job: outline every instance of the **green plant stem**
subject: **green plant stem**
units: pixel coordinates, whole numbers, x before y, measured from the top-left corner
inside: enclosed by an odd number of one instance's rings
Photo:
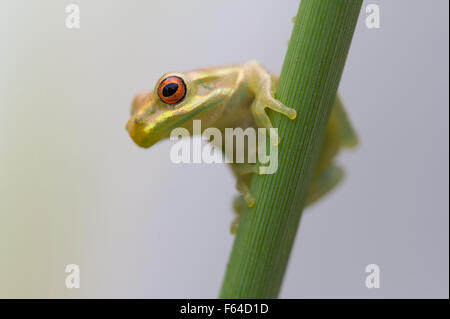
[[[255,207],[244,209],[231,254],[220,295],[221,298],[276,298],[279,292],[308,191],[309,186],[322,143],[332,104],[336,96],[337,90],[363,0],[302,0],[299,9],[280,77],[276,95],[278,100],[297,110],[297,119],[291,120],[279,114],[272,114],[273,125],[278,129],[281,141],[278,151],[278,171],[272,175],[259,175],[252,178],[251,189],[257,200]]]

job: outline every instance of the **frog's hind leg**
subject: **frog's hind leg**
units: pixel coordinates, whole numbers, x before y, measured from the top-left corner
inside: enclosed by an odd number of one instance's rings
[[[341,182],[344,176],[344,172],[342,168],[334,164],[333,164],[315,176],[314,177],[309,189],[306,205],[309,205],[315,202],[331,191],[333,189]]]
[[[341,146],[347,148],[355,148],[358,144],[358,137],[352,125],[343,105],[341,100],[337,94],[335,101],[333,105],[332,112],[330,118],[330,123],[335,123],[336,129],[335,134],[339,137]]]
[[[341,168],[334,164],[334,159],[342,148],[351,148],[356,146],[358,142],[357,136],[346,114],[338,95],[333,106],[319,157],[309,191],[306,204],[308,205],[316,201],[321,198],[338,185],[344,176],[344,172]]]

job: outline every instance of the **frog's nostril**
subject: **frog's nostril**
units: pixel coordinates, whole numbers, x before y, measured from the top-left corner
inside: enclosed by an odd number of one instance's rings
[[[145,121],[144,118],[140,115],[136,116],[135,115],[134,120],[135,124],[138,125],[144,124]]]
[[[133,135],[137,128],[143,121],[141,117],[139,116],[133,116],[127,121],[126,126],[126,130],[131,134],[129,135]]]

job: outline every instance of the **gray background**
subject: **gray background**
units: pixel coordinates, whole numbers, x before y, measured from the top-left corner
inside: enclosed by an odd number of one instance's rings
[[[135,146],[124,129],[131,99],[139,91],[152,89],[158,77],[167,71],[184,71],[201,67],[237,63],[257,58],[271,71],[279,73],[299,1],[155,1],[75,1],[81,8],[81,29],[67,30],[64,23],[66,1],[9,1],[0,3],[0,297],[217,297],[233,239],[228,230],[232,220],[231,201],[235,192],[233,179],[226,165],[175,165],[169,161],[170,140],[145,150]],[[304,214],[283,285],[281,298],[335,297],[346,298],[449,297],[449,266],[448,31],[448,1],[383,0],[364,3],[340,87],[340,92],[361,139],[361,145],[356,151],[344,153],[339,159],[348,171],[347,178],[340,188]],[[381,29],[370,30],[365,27],[365,5],[376,2],[381,7]],[[65,289],[65,264],[78,263],[81,268],[81,289]],[[365,265],[377,263],[381,269],[381,289],[365,288]]]

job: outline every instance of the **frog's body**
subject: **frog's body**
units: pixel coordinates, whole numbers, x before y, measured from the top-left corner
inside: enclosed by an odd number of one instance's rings
[[[242,65],[218,68],[212,68],[183,73],[169,73],[160,78],[153,92],[140,94],[134,99],[131,112],[131,117],[127,124],[127,129],[131,137],[139,146],[148,147],[162,139],[169,137],[173,128],[182,127],[193,133],[193,120],[201,120],[203,129],[214,127],[224,132],[225,128],[272,128],[271,122],[265,111],[266,108],[279,112],[291,119],[296,118],[296,111],[282,104],[274,98],[277,77],[268,72],[255,60]],[[342,147],[351,147],[357,144],[357,139],[338,97],[332,110],[323,145],[308,196],[308,205],[320,198],[339,183],[343,175],[342,170],[333,164],[333,159]],[[244,163],[234,163],[230,165],[237,178],[237,187],[241,194],[235,201],[234,207],[239,216],[242,206],[245,202],[249,207],[254,205],[255,199],[249,191],[249,184],[253,173],[259,173],[256,164]],[[232,232],[236,231],[238,217],[232,225]]]

